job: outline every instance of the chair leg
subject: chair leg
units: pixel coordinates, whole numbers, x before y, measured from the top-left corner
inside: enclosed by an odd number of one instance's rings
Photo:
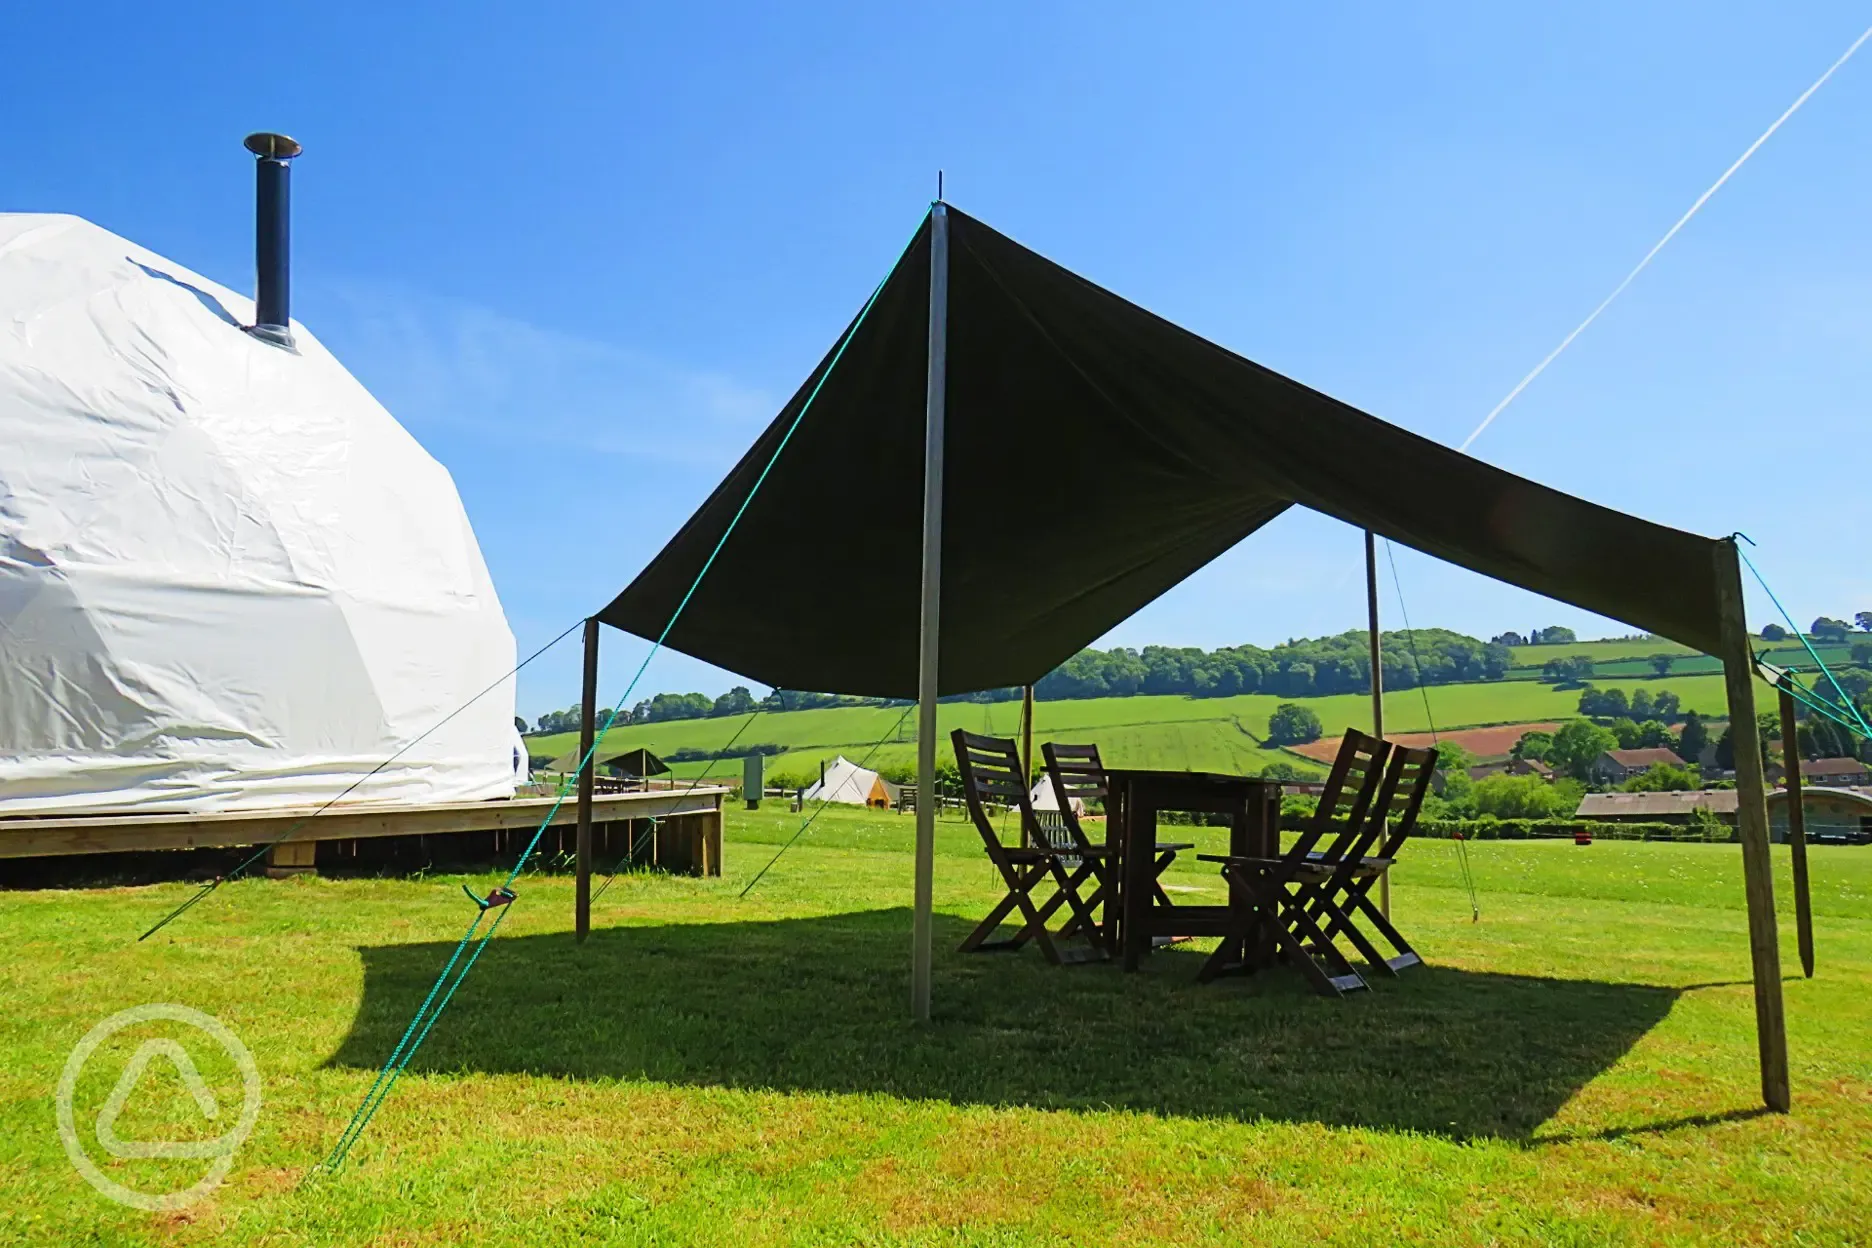
[[[1356,904],[1358,910],[1366,919],[1398,952],[1396,956],[1383,959],[1383,965],[1394,974],[1409,967],[1423,964],[1422,958],[1395,927],[1369,899],[1369,890],[1359,893]],[[1353,926],[1348,918],[1347,927]]]
[[[1104,944],[1098,938],[1098,924],[1096,916],[1077,892],[1076,878],[1068,876],[1058,859],[1050,859],[1049,863],[1057,888],[1056,899],[1063,899],[1073,913],[1073,917],[1062,930],[1061,935],[1076,931],[1085,933],[1089,946],[1083,950],[1074,949],[1069,957],[1064,955],[1064,960],[1073,962],[1102,961],[1108,957]],[[1083,865],[1078,877],[1082,878],[1084,874]],[[1049,899],[1050,906],[1055,899]]]
[[[1330,938],[1343,929],[1350,936],[1361,936],[1352,917],[1354,913],[1360,914],[1398,953],[1388,958],[1379,954],[1374,943],[1366,941],[1373,949],[1364,956],[1394,975],[1404,969],[1424,963],[1422,958],[1375,905],[1370,900],[1371,880],[1356,881],[1346,892],[1346,905],[1334,907],[1335,915],[1325,930]]]
[[[1084,908],[1096,917],[1099,907],[1104,901],[1107,891],[1106,877],[1097,867],[1091,859],[1083,859],[1080,866],[1072,875],[1071,882],[1076,892],[1089,876],[1097,882],[1092,894],[1084,899]],[[1063,939],[1080,934],[1082,925],[1076,914],[1056,934]],[[1088,937],[1097,940],[1102,938],[1102,932],[1099,924],[1095,922]]]
[[[1275,933],[1281,952],[1294,964],[1322,995],[1338,996],[1344,993],[1369,987],[1320,930],[1297,899],[1283,891],[1278,903],[1280,913],[1275,922]],[[1322,959],[1329,965],[1322,968]]]
[[[1057,858],[1046,858],[1021,869],[1005,867],[1001,870],[1009,892],[959,946],[958,952],[995,952],[1019,950],[1030,940],[1037,944],[1046,960],[1053,965],[1104,960],[1109,954],[1094,937],[1089,948],[1061,951],[1047,925],[1051,916],[1063,904],[1071,908],[1074,916],[1068,929],[1088,929],[1095,933],[1098,928],[1094,917],[1086,908]],[[1049,875],[1054,880],[1055,892],[1045,903],[1036,906],[1031,891]],[[1015,910],[1019,912],[1020,925],[1011,937],[990,939]]]
[[[1174,905],[1162,886],[1160,877],[1174,861],[1177,856],[1177,850],[1168,850],[1159,855],[1155,862],[1151,881],[1155,904],[1167,907]]]
[[[1252,946],[1258,937],[1259,908],[1252,888],[1243,881],[1230,877],[1225,870],[1224,877],[1230,892],[1230,914],[1228,931],[1197,973],[1198,982],[1207,983],[1226,975],[1248,974],[1254,970],[1250,954]]]
[[[1039,919],[1043,924],[1050,921],[1055,912],[1063,905],[1068,905],[1072,898],[1078,896],[1078,887],[1089,873],[1086,864],[1082,862],[1081,867],[1065,879],[1063,887],[1057,878],[1052,896],[1038,908]],[[1079,912],[1081,908],[1093,915],[1089,939],[1097,939],[1098,929],[1095,906],[1099,894],[1095,892],[1093,900],[1083,902],[1081,907],[1073,907],[1074,913],[1054,935],[1060,939],[1068,939],[1087,927]],[[1022,939],[1032,934],[1023,929]]]
[[[1001,870],[1008,892],[981,923],[965,938],[958,948],[961,953],[1018,950],[1030,936],[1025,927],[1013,937],[995,941],[989,939],[1002,924],[1010,913],[1018,907],[1024,911],[1031,908],[1026,896],[1045,874],[1044,863],[1035,863],[1024,871],[1002,865]]]
[[[1326,939],[1330,942],[1343,935],[1370,966],[1395,975],[1397,970],[1389,965],[1377,948],[1349,918],[1323,887],[1307,890],[1312,894],[1305,903],[1310,917],[1317,925],[1323,919],[1328,921],[1323,929]]]

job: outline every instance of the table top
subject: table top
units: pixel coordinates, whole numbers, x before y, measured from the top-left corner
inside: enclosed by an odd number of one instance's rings
[[[1103,770],[1108,778],[1133,780],[1142,779],[1159,780],[1233,786],[1279,787],[1282,781],[1257,777],[1249,777],[1219,773],[1158,769],[1107,767]]]

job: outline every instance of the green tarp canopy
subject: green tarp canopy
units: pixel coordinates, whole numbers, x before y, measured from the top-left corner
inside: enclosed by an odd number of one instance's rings
[[[1061,267],[951,208],[940,678],[943,694],[1031,683],[1293,505],[1312,508],[1444,560],[1713,653],[1719,652],[1716,541],[1635,518],[1513,475],[1385,422],[1200,338]],[[779,688],[894,697],[916,697],[931,226],[928,219],[871,304],[709,498],[599,618],[647,639],[660,637],[745,499],[753,499],[665,639],[673,649]],[[800,565],[800,552],[827,548],[864,575],[835,586]],[[753,487],[810,398],[810,406],[757,492]]]

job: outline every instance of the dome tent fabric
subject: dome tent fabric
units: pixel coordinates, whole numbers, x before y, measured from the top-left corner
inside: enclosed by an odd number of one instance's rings
[[[803,800],[807,802],[823,801],[857,805],[890,807],[895,804],[899,796],[899,787],[883,779],[878,773],[859,766],[840,755],[826,769],[823,780],[805,789]]]
[[[332,799],[514,667],[515,644],[451,477],[308,332],[296,325],[297,353],[258,341],[239,327],[252,320],[253,302],[77,217],[0,213],[0,548],[0,814],[111,808],[214,810],[300,805]],[[349,794],[349,801],[446,801],[512,796],[516,771],[512,684],[495,690]]]

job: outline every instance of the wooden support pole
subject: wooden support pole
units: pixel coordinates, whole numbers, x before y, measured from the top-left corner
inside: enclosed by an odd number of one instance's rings
[[[1025,685],[1022,690],[1021,735],[1022,742],[1021,751],[1022,764],[1027,781],[1031,785],[1034,774],[1033,733],[1034,690],[1032,685]],[[1023,820],[1022,833],[1023,848],[1027,846],[1029,833]]]
[[[1370,683],[1372,710],[1373,736],[1382,739],[1384,735],[1383,710],[1383,675],[1375,534],[1368,529],[1364,535],[1370,659]],[[1379,876],[1379,911],[1388,919],[1390,915],[1390,893],[1388,869]]]
[[[580,713],[580,737],[577,784],[577,818],[575,848],[575,939],[582,942],[588,937],[590,928],[593,776],[595,761],[590,757],[594,749],[600,622],[594,617],[585,620],[583,638],[583,674]]]
[[[1733,538],[1718,544],[1715,555],[1722,660],[1736,773],[1738,831],[1742,849],[1763,1103],[1771,1110],[1785,1112],[1790,1108],[1790,1084],[1763,765],[1753,692],[1754,666],[1745,619],[1739,556]]]
[[[930,221],[930,268],[921,587],[918,670],[917,800],[912,968],[912,1018],[927,1023],[931,1014],[933,851],[935,828],[934,782],[938,744],[938,712],[946,388],[946,361],[949,224],[945,205],[939,202],[932,206]]]
[[[1788,689],[1782,688],[1779,692],[1788,823],[1788,841],[1791,855],[1792,879],[1795,898],[1799,954],[1805,978],[1813,978],[1815,961],[1804,816],[1801,760],[1797,743],[1797,725],[1794,699]]]

